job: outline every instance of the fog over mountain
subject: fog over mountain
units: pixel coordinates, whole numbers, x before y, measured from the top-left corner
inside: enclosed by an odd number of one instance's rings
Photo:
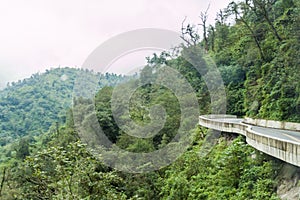
[[[179,32],[181,27],[181,23],[186,15],[188,23],[200,24],[199,16],[201,11],[205,11],[210,1],[209,18],[209,23],[213,23],[218,10],[227,6],[230,0],[213,0],[209,1],[203,0],[191,0],[185,1],[175,0],[167,0],[163,1],[155,0],[130,0],[126,1],[108,0],[94,0],[84,1],[80,0],[70,1],[72,0],[60,1],[56,0],[50,1],[42,1],[34,0],[24,1],[13,0],[1,2],[0,13],[1,32],[0,35],[0,88],[3,88],[7,83],[28,77],[32,74],[38,72],[42,72],[51,67],[66,66],[72,67],[81,66],[84,61],[91,52],[103,42],[115,35],[128,31],[141,28],[160,28],[167,29]],[[136,66],[144,63],[140,60],[135,60]],[[130,63],[133,63],[134,58],[130,58]]]

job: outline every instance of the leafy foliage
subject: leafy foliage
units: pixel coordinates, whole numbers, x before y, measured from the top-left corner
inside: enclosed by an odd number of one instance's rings
[[[157,77],[156,71],[162,66],[166,65],[180,72],[193,88],[199,102],[201,114],[209,113],[211,108],[209,91],[201,76],[207,73],[207,69],[202,69],[201,74],[181,55],[174,56],[165,52],[147,58],[148,64],[140,73],[140,81],[132,80],[123,85],[139,85],[130,102],[130,119],[141,126],[151,121],[151,107],[158,104],[163,105],[166,112],[166,123],[159,133],[150,138],[138,138],[127,135],[115,122],[111,109],[113,85],[123,80],[121,76],[94,74],[88,71],[67,68],[50,70],[43,74],[35,74],[29,79],[15,83],[0,93],[1,144],[9,144],[2,148],[2,154],[9,158],[1,162],[2,181],[0,195],[4,199],[169,199],[230,199],[234,200],[255,199],[266,199],[277,200],[276,190],[278,186],[277,178],[282,162],[259,152],[246,144],[243,137],[225,133],[216,139],[216,144],[208,151],[202,150],[207,146],[210,130],[198,127],[191,131],[191,147],[171,165],[150,173],[134,174],[119,172],[103,164],[101,155],[98,157],[90,152],[79,138],[74,122],[72,109],[67,109],[70,105],[74,82],[77,73],[85,73],[98,78],[101,89],[92,100],[83,98],[74,99],[74,106],[81,112],[86,112],[91,108],[86,106],[94,102],[96,117],[105,134],[114,145],[104,147],[108,149],[117,147],[132,152],[150,152],[164,147],[169,144],[179,146],[176,141],[172,141],[180,124],[180,109],[178,100],[172,92],[166,88],[152,83]],[[188,44],[179,50],[188,50],[194,46],[204,46],[206,51],[214,60],[223,78],[227,94],[227,113],[238,115],[300,122],[300,84],[299,80],[300,30],[300,2],[295,0],[245,0],[238,3],[231,2],[226,9],[219,12],[214,26],[209,27],[203,41],[199,43],[199,34],[195,32],[195,27],[190,25],[182,31],[187,37],[182,36]],[[28,135],[14,143],[9,143],[15,137]],[[188,123],[197,116],[188,116],[182,123]],[[85,123],[92,123],[88,117],[81,120]],[[121,103],[117,109],[123,110],[125,106]],[[146,163],[142,168],[150,167],[152,163]],[[88,93],[84,87],[76,89]],[[137,162],[133,159],[126,162]],[[39,134],[47,130],[47,134]],[[129,116],[120,116],[127,119]],[[203,60],[198,61],[203,64]]]
[[[300,122],[299,103],[299,89],[300,83],[298,79],[300,69],[299,56],[300,49],[299,40],[299,1],[289,0],[278,0],[274,1],[256,0],[248,0],[237,3],[232,2],[227,8],[220,12],[215,25],[216,29],[213,35],[209,35],[210,40],[214,39],[215,48],[210,50],[211,55],[214,56],[219,67],[228,90],[228,111],[233,114],[241,115],[245,114],[252,117],[271,119],[278,120]],[[232,17],[236,18],[233,26],[225,22]]]
[[[44,73],[41,74],[37,73],[28,78],[21,81],[11,83],[7,88],[0,92],[0,121],[1,145],[3,145],[14,140],[14,139],[28,135],[35,136],[47,131],[56,122],[61,124],[65,122],[67,108],[71,107],[73,99],[72,98],[74,86],[77,77],[88,76],[99,80],[99,86],[114,85],[124,79],[124,77],[113,74],[97,74],[90,71],[71,68],[55,68],[57,69],[48,70]]]

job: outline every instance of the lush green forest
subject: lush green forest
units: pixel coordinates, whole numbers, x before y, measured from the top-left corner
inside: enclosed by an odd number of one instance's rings
[[[300,65],[299,54],[300,50],[299,39],[300,24],[299,19],[299,1],[287,0],[274,1],[256,0],[242,2],[238,4],[232,3],[224,11],[219,14],[215,27],[211,27],[210,32],[207,39],[209,48],[215,58],[217,64],[224,75],[223,78],[227,84],[228,94],[228,109],[229,113],[254,117],[288,121],[300,121],[300,92],[300,83],[298,79],[299,75]],[[226,23],[226,16],[230,16],[235,18],[235,26],[229,26]]]
[[[99,82],[99,87],[106,85],[114,85],[125,79],[125,77],[114,74],[98,74],[88,70],[83,70],[71,68],[55,68],[40,74],[34,74],[29,78],[16,82],[10,83],[4,90],[0,91],[0,125],[1,140],[0,145],[4,145],[16,139],[27,135],[32,136],[40,135],[48,130],[50,126],[57,123],[61,124],[65,122],[66,112],[72,105],[72,100],[75,81],[79,77],[85,76],[92,80],[94,79]]]
[[[196,26],[183,23],[182,32],[183,44],[178,48],[181,53],[175,56],[168,52],[148,57],[148,65],[141,70],[139,79],[131,79],[124,82],[124,76],[93,74],[101,83],[94,99],[79,98],[74,100],[71,108],[73,88],[77,73],[91,73],[87,71],[66,68],[50,70],[43,74],[38,74],[17,83],[13,83],[0,93],[1,126],[2,144],[8,144],[1,148],[3,158],[0,167],[0,199],[150,199],[206,199],[210,200],[221,199],[243,200],[248,199],[280,199],[277,193],[282,182],[282,174],[286,164],[276,159],[259,152],[248,145],[243,137],[234,134],[222,133],[218,138],[211,138],[214,132],[194,124],[187,139],[191,143],[184,153],[170,165],[147,173],[127,173],[123,170],[118,170],[104,164],[104,159],[115,159],[112,154],[98,156],[89,151],[82,139],[76,125],[88,124],[90,115],[82,119],[72,112],[87,113],[93,103],[96,117],[105,134],[114,144],[102,147],[109,152],[117,147],[133,153],[151,152],[169,145],[181,147],[180,141],[175,140],[180,123],[187,124],[198,118],[198,116],[188,116],[181,121],[180,103],[176,95],[166,87],[149,83],[147,81],[159,79],[158,72],[166,65],[179,72],[189,82],[195,93],[200,106],[199,113],[203,114],[210,113],[212,108],[209,91],[202,76],[206,69],[200,74],[190,62],[183,56],[184,52],[196,49],[204,49],[205,55],[213,58],[221,74],[225,85],[227,102],[227,113],[258,118],[300,122],[300,83],[299,79],[300,63],[300,2],[296,0],[245,0],[238,3],[231,3],[223,10],[219,11],[214,26],[206,26],[207,14],[203,10],[198,21],[203,27],[203,32],[199,33]],[[154,136],[144,139],[130,136],[116,124],[111,107],[113,92],[117,83],[124,85],[140,85],[133,95],[129,107],[131,120],[140,125],[150,123],[151,107],[158,104],[165,108],[166,116],[164,127]],[[152,167],[153,163],[147,163],[139,168],[146,171]],[[19,138],[16,142],[12,142],[12,138]],[[138,162],[138,160],[127,160],[127,162]],[[208,62],[203,58],[201,62]],[[296,167],[295,172],[300,173]]]

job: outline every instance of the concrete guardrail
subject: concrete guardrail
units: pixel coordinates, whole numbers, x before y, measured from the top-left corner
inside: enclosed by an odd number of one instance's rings
[[[300,123],[286,122],[276,121],[272,120],[258,119],[254,119],[246,117],[244,119],[244,123],[245,123],[258,126],[272,128],[278,129],[291,130],[296,131],[300,131]]]
[[[204,115],[199,117],[199,123],[200,125],[208,128],[225,132],[228,132],[240,134],[246,137],[246,140],[248,144],[260,151],[277,158],[294,165],[300,167],[300,143],[290,141],[275,137],[264,135],[261,133],[252,130],[252,122],[253,122],[253,125],[256,125],[264,124],[256,120],[256,124],[252,121],[250,121],[251,123],[246,124],[242,121],[238,123],[232,122],[226,122],[225,120],[230,118],[234,119],[237,116],[227,115]],[[275,125],[269,122],[265,123],[266,127],[274,128]]]

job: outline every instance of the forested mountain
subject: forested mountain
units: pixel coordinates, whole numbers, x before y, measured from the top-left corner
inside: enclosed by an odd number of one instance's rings
[[[276,200],[276,178],[282,167],[281,161],[272,159],[247,145],[244,138],[224,133],[213,141],[207,155],[204,148],[208,143],[205,138],[213,134],[206,129],[199,127],[192,130],[189,139],[192,143],[185,153],[169,166],[146,173],[128,173],[116,170],[102,162],[102,158],[114,162],[114,150],[109,148],[102,154],[100,159],[87,148],[81,141],[74,123],[73,114],[69,112],[66,124],[38,138],[37,142],[33,143],[27,140],[21,140],[16,147],[6,151],[13,158],[1,165],[4,185],[1,191],[2,197],[6,199],[120,199],[232,199],[271,199]],[[180,141],[172,140],[178,127],[180,111],[176,105],[178,103],[174,95],[162,87],[147,85],[136,92],[132,107],[131,114],[137,123],[146,123],[149,119],[143,119],[149,111],[147,108],[158,103],[165,106],[168,115],[165,127],[154,137],[144,139],[130,136],[123,132],[115,123],[110,106],[113,87],[105,87],[98,92],[95,98],[96,116],[105,133],[114,144],[128,152],[141,153],[149,152],[163,148],[168,145],[181,147]],[[85,112],[89,105],[89,99],[82,99],[74,104],[74,110]],[[139,157],[132,160],[124,160],[123,166],[124,170],[130,166],[132,162],[139,162]],[[146,170],[154,164],[150,162],[138,168]],[[137,82],[134,80],[126,84],[131,84]],[[164,162],[163,156],[160,161]],[[89,120],[89,115],[85,115]],[[92,142],[97,142],[92,138]],[[126,157],[126,152],[122,155]]]
[[[77,77],[85,76],[89,76],[90,79],[95,79],[99,81],[99,87],[105,85],[114,85],[123,80],[123,76],[112,74],[98,74],[88,70],[77,69],[73,68],[55,68],[42,73],[33,74],[30,78],[9,84],[4,90],[0,91],[0,137],[1,135],[0,145],[4,145],[14,139],[28,135],[35,136],[47,131],[51,125],[57,123],[61,124],[65,122],[66,110],[72,106],[73,96],[73,88]]]
[[[165,156],[159,160],[132,167],[132,163],[142,160],[138,155],[162,149],[168,145],[179,149],[183,146],[176,136],[181,124],[187,125],[199,117],[191,115],[181,119],[180,100],[184,96],[176,95],[167,87],[147,82],[159,79],[158,72],[166,66],[178,72],[190,83],[200,106],[199,112],[203,114],[210,113],[212,109],[209,91],[202,75],[208,72],[205,68],[200,72],[183,56],[185,52],[191,52],[190,56],[199,57],[198,63],[209,62],[200,56],[213,58],[223,79],[227,98],[227,113],[242,116],[300,122],[300,82],[299,77],[300,65],[299,61],[300,49],[300,0],[245,0],[238,3],[232,2],[223,10],[219,12],[214,26],[205,27],[203,34],[197,32],[194,25],[184,25],[182,31],[183,45],[178,48],[181,54],[174,56],[166,52],[148,58],[148,64],[141,71],[139,80],[131,80],[120,85],[121,89],[131,85],[140,86],[133,94],[129,103],[129,118],[125,114],[118,117],[124,120],[131,120],[140,125],[151,123],[151,115],[156,113],[149,108],[159,104],[164,108],[166,115],[164,127],[155,135],[144,138],[140,138],[129,135],[118,126],[111,108],[114,86],[101,88],[92,100],[87,98],[76,99],[72,108],[68,110],[64,124],[58,124],[57,129],[51,129],[45,134],[36,137],[36,142],[24,138],[5,150],[5,156],[11,158],[1,163],[0,197],[4,199],[127,199],[135,200],[142,199],[205,199],[258,200],[299,199],[299,179],[300,169],[259,152],[248,145],[243,137],[222,132],[217,138],[213,131],[200,127],[195,123],[190,130],[185,130],[186,139],[191,143],[184,153],[171,164],[146,173],[126,173],[130,170],[137,172],[153,168],[155,164],[166,162]],[[90,137],[92,145],[96,146],[100,144],[100,155],[94,153],[79,132],[79,124],[88,136],[93,135],[93,115],[101,126],[105,134],[113,144],[106,144],[102,137]],[[57,83],[50,82],[51,87],[66,88],[66,81]],[[199,23],[205,26],[206,13],[201,13]],[[125,104],[121,99],[117,108],[121,114]],[[1,109],[11,109],[12,114],[14,105],[20,105],[17,96],[16,103]],[[118,165],[117,153],[122,155],[123,165]],[[2,95],[2,99],[8,99],[10,87]],[[57,80],[61,80],[64,73],[56,73]],[[132,159],[125,159],[129,153],[136,153]],[[58,119],[60,111],[65,112],[61,106],[54,121]],[[11,92],[20,90],[22,83],[18,83],[16,89]],[[40,87],[44,83],[37,81]],[[22,96],[28,95],[24,90]],[[188,106],[193,102],[186,101]],[[188,100],[191,97],[185,94]]]
[[[300,35],[300,20],[299,1],[289,0],[277,0],[273,1],[265,0],[249,0],[238,3],[231,2],[227,8],[218,14],[215,26],[209,29],[206,43],[204,39],[203,45],[206,46],[214,57],[219,68],[223,73],[223,79],[227,85],[228,109],[229,113],[254,117],[288,121],[295,121],[300,122],[300,84],[299,80],[300,62],[300,45],[299,41]],[[231,18],[235,19],[234,25],[230,25],[226,22]]]

